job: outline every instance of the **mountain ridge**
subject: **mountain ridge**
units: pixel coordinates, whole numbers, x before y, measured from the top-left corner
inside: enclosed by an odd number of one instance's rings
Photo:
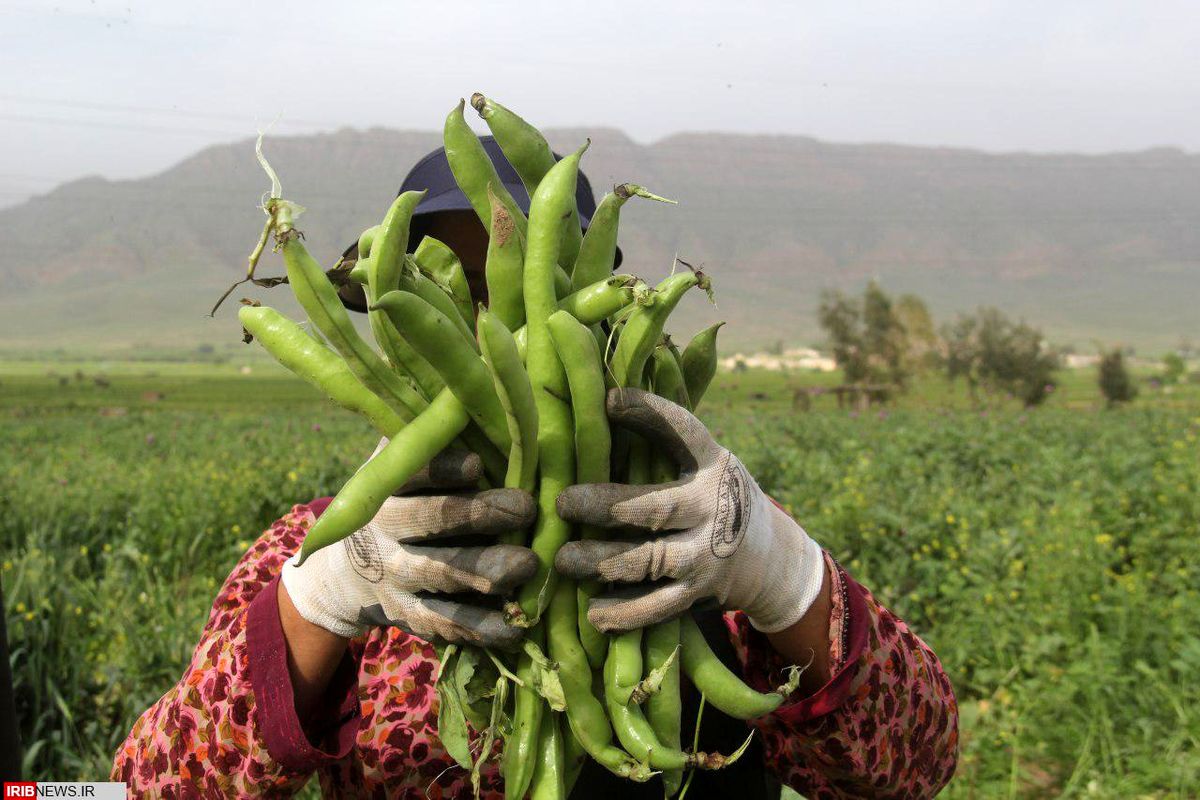
[[[634,181],[681,202],[677,208],[637,201],[626,206],[621,227],[625,267],[652,281],[666,274],[676,254],[710,273],[717,288],[718,310],[693,297],[682,310],[681,333],[726,317],[725,347],[812,342],[819,336],[814,313],[821,288],[855,289],[875,277],[890,290],[924,295],[938,317],[992,303],[1043,326],[1052,339],[1069,343],[1122,342],[1162,349],[1198,332],[1196,304],[1200,282],[1200,156],[1171,147],[1101,155],[985,152],[963,148],[831,143],[804,136],[683,132],[643,145],[613,127],[546,131],[559,153],[593,139],[583,165],[598,196],[615,182]],[[0,213],[0,349],[124,345],[145,341],[187,346],[232,341],[238,332],[229,307],[213,322],[202,314],[239,273],[263,222],[256,206],[267,183],[253,156],[253,139],[205,147],[172,167],[144,178],[115,180],[86,175]],[[328,264],[385,210],[409,165],[440,143],[436,132],[372,128],[267,139],[266,154],[283,179],[284,195],[310,208],[300,222],[315,255]],[[295,313],[283,289],[245,292]],[[266,259],[262,274],[279,274],[278,260]]]

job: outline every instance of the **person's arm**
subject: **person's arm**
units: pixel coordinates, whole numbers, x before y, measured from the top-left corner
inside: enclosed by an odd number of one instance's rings
[[[801,676],[799,691],[805,694],[814,693],[830,680],[830,618],[832,607],[831,588],[832,582],[827,569],[823,576],[823,582],[812,605],[799,620],[783,630],[766,635],[771,646],[785,663],[807,666]]]
[[[294,605],[284,585],[280,582],[276,590],[282,634],[287,646],[287,663],[293,689],[295,711],[302,723],[307,723],[318,700],[323,696],[346,653],[349,639],[337,635],[304,619]]]
[[[134,796],[285,796],[302,788],[314,769],[343,757],[351,749],[357,718],[356,667],[345,652],[323,676],[325,709],[316,710],[309,698],[308,735],[303,732],[292,702],[292,687],[276,587],[281,566],[296,550],[316,515],[327,505],[327,500],[299,506],[271,526],[249,549],[223,584],[191,662],[180,681],[140,717],[115,756],[111,779],[126,782]],[[314,724],[320,715],[324,724]]]
[[[809,662],[809,649],[825,641],[826,645],[804,675],[810,678],[778,711],[752,722],[763,737],[766,764],[784,783],[806,796],[932,798],[949,780],[957,766],[958,714],[952,687],[934,652],[827,555],[826,586],[821,593],[830,601],[823,619],[817,609],[821,600],[791,629],[768,635],[755,630],[743,613],[730,613],[726,618],[743,664],[746,681],[764,692],[780,684],[785,666]]]

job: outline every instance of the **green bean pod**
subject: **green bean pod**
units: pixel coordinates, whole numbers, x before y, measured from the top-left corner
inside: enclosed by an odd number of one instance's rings
[[[633,652],[633,648],[624,648],[618,644],[621,636],[610,639],[610,652],[604,666],[603,675],[606,704],[613,729],[624,748],[635,758],[649,763],[651,767],[660,770],[680,770],[698,763],[695,755],[667,746],[658,739],[639,705],[621,701],[622,691],[628,685],[621,682],[622,678],[628,679],[629,672],[621,668],[621,662]],[[639,648],[638,666],[641,661]]]
[[[643,677],[642,637],[643,629],[636,629],[609,636],[608,658],[614,662],[614,684],[611,688],[606,685],[606,690],[611,700],[625,704],[636,704],[645,698],[636,698],[632,697]]]
[[[506,739],[501,764],[501,772],[504,780],[506,800],[520,800],[525,797],[531,783],[538,760],[538,742],[546,705],[542,698],[533,687],[534,669],[529,654],[523,653],[519,656],[516,674],[524,684],[515,689],[511,732]]]
[[[468,342],[473,349],[478,347],[473,329],[461,316],[454,301],[445,289],[423,274],[413,258],[409,256],[405,263],[411,268],[405,270],[400,278],[399,288],[420,297],[435,308],[449,319],[464,341]]]
[[[360,235],[357,246],[357,258],[360,260],[370,257],[375,238],[379,233],[382,227],[381,225],[377,225],[364,230]]]
[[[555,351],[547,321],[558,305],[553,283],[562,234],[561,220],[573,203],[578,167],[586,145],[555,164],[540,184],[532,200],[523,281],[528,341],[526,362],[538,411],[539,424],[538,441],[541,466],[538,499],[539,512],[531,543],[540,564],[533,578],[521,587],[518,598],[522,610],[528,619],[537,620],[554,588],[556,577],[552,567],[555,554],[569,536],[571,526],[558,516],[556,502],[557,495],[574,481],[573,426],[565,373]]]
[[[565,310],[585,325],[594,325],[609,318],[634,304],[647,305],[654,302],[654,291],[634,276],[624,275],[614,275],[558,300],[558,309]],[[525,327],[520,327],[514,333],[519,350],[525,351],[527,333]]]
[[[605,700],[612,725],[621,743],[630,754],[660,770],[681,770],[696,763],[695,757],[659,740],[639,705],[630,701],[631,693],[641,680],[643,663],[641,648],[642,629],[610,635],[608,650],[603,669],[603,680]],[[631,436],[626,482],[632,484],[644,484],[649,482],[649,449],[645,439]]]
[[[566,271],[559,265],[555,265],[554,276],[555,282],[554,286],[555,290],[556,299],[561,300],[565,298],[571,294],[572,288],[570,278]]]
[[[504,485],[509,488],[520,488],[531,493],[536,490],[537,460],[537,412],[530,382],[512,335],[496,315],[481,306],[477,320],[478,336],[484,362],[492,376],[497,395],[504,410],[512,442]],[[515,531],[504,536],[502,541],[512,544],[524,544],[524,536]]]
[[[458,336],[450,319],[419,297],[406,291],[394,291],[386,294],[370,307],[385,312],[402,335],[438,372],[450,390],[491,441],[503,452],[508,452],[512,445],[507,419],[488,370],[479,355]]]
[[[547,141],[537,128],[505,107],[479,93],[474,93],[469,102],[488,126],[506,158],[520,177],[531,198],[542,180],[557,161]],[[574,263],[579,251],[583,235],[576,205],[572,203],[563,237],[559,262],[569,265]]]
[[[543,716],[538,738],[535,767],[529,791],[529,800],[566,800],[566,769],[564,741],[558,711]]]
[[[692,406],[679,361],[675,357],[667,345],[659,345],[653,350],[651,358],[652,380],[651,385],[655,393],[687,409],[691,410]]]
[[[352,282],[365,287],[368,282],[368,275],[369,257],[363,257],[356,260],[348,275],[348,279]]]
[[[680,648],[680,622],[677,617],[654,624],[646,629],[643,637],[645,668],[649,672],[665,670],[659,691],[649,696],[644,705],[644,713],[658,739],[668,746],[678,749],[681,745],[682,710],[680,692],[680,666],[678,658],[672,659]],[[667,345],[660,345],[654,350],[652,381],[656,393],[688,409],[692,408],[681,367]],[[675,480],[678,476],[677,466],[667,454],[656,448],[651,455],[651,482],[664,483]],[[669,797],[678,792],[683,782],[683,773],[676,769],[663,772],[665,794]]]
[[[593,693],[591,684],[592,674],[586,655],[578,638],[576,626],[577,609],[575,591],[569,582],[563,581],[556,587],[547,612],[547,630],[550,656],[559,666],[559,675],[567,705],[566,714],[572,734],[594,760],[617,775],[641,782],[648,780],[650,774],[647,766],[637,761],[613,744],[613,731],[601,702]]]
[[[406,422],[426,407],[426,402],[414,388],[388,366],[357,332],[333,285],[317,262],[308,252],[297,235],[285,207],[277,218],[277,231],[290,284],[296,298],[316,327],[342,356],[355,376]]]
[[[614,385],[620,387],[636,386],[641,379],[648,360],[662,333],[666,320],[687,290],[697,286],[708,291],[711,285],[708,278],[701,273],[684,270],[665,279],[656,287],[655,300],[652,305],[639,307],[629,314],[620,332],[619,339],[611,360],[610,369]]]
[[[663,671],[663,678],[659,690],[648,696],[643,705],[643,712],[657,738],[668,748],[681,749],[682,708],[680,690],[680,666],[677,658],[670,660],[680,647],[680,623],[678,617],[648,626],[643,635],[644,661],[646,672]],[[677,770],[670,770],[663,773],[665,793],[668,798],[677,793],[682,783],[683,773]]]
[[[420,270],[446,291],[455,304],[459,314],[469,327],[474,324],[474,306],[469,285],[462,264],[453,250],[436,238],[425,236],[412,255]]]
[[[681,618],[680,633],[682,670],[697,688],[713,706],[730,716],[741,719],[753,719],[772,712],[780,706],[787,695],[795,690],[796,677],[778,691],[764,693],[758,692],[748,686],[719,660],[705,641],[702,633],[690,614],[684,614]]]
[[[239,318],[243,326],[277,360],[294,373],[315,387],[339,405],[362,415],[383,435],[392,437],[404,426],[405,422],[377,396],[364,387],[350,370],[345,361],[311,336],[299,325],[272,308],[261,306],[243,306],[239,311]]]
[[[449,390],[443,390],[426,409],[390,439],[387,445],[360,468],[346,483],[309,531],[301,546],[298,563],[302,564],[313,552],[343,539],[363,527],[376,515],[386,499],[451,443],[467,425],[469,417],[464,407]]]
[[[398,288],[404,268],[404,259],[412,213],[426,192],[411,191],[400,194],[390,208],[381,224],[365,232],[360,238],[360,254],[364,238],[369,242],[368,255],[359,259],[366,272],[366,295],[368,304],[375,302],[384,294]],[[368,311],[368,320],[376,341],[390,363],[416,383],[426,398],[434,396],[442,387],[440,381],[430,380],[432,371],[429,366],[402,337],[383,311]]]
[[[717,366],[717,351],[716,346],[718,330],[726,323],[719,322],[696,334],[688,343],[681,356],[681,365],[689,397],[694,405],[698,405],[715,375]]]
[[[508,191],[504,186],[482,143],[466,122],[464,114],[465,101],[461,100],[449,114],[444,125],[444,146],[448,162],[457,184],[466,196],[484,227],[489,227],[491,220],[491,203],[488,197],[488,187],[491,183],[495,195],[513,215],[513,220],[518,230],[525,234],[527,221]]]
[[[562,308],[548,319],[548,325],[557,354],[566,371],[572,406],[576,460],[576,482],[581,483],[604,483],[610,481],[611,437],[605,405],[606,391],[602,357],[597,343],[590,330]],[[601,591],[597,581],[585,581],[578,585],[578,616],[579,636],[590,664],[594,669],[602,666],[608,645],[607,637],[596,629],[587,618],[588,601]],[[583,539],[603,538],[602,531],[592,526],[582,526],[580,534]]]
[[[560,715],[557,713],[563,741],[564,780],[566,795],[569,797],[587,760],[588,756],[586,751],[570,729],[564,713]]]
[[[620,209],[629,198],[637,196],[673,204],[674,201],[654,195],[643,187],[628,183],[618,185],[603,197],[590,221],[588,229],[581,242],[571,275],[572,285],[576,290],[589,285],[610,275],[614,267],[617,243]]]
[[[513,222],[512,215],[499,202],[493,202],[490,232],[485,269],[489,308],[510,331],[515,331],[525,324],[523,281],[524,243]],[[489,197],[494,198],[489,184]]]

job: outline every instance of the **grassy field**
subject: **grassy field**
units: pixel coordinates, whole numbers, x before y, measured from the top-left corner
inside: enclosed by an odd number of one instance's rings
[[[892,407],[852,413],[821,397],[809,413],[792,410],[793,391],[831,377],[745,373],[720,377],[704,415],[722,440],[744,458],[757,479],[859,578],[932,644],[951,675],[962,707],[963,743],[959,772],[947,796],[1195,797],[1200,794],[1200,568],[1200,391],[1193,385],[1166,394],[1147,390],[1132,407],[1103,411],[1089,373],[1068,373],[1046,408],[1028,413],[1000,399],[981,409],[938,379],[927,379]],[[294,503],[332,492],[374,445],[366,424],[329,406],[273,365],[250,356],[227,364],[0,362],[0,554],[28,774],[40,779],[99,778],[137,715],[179,678],[219,582],[258,531]]]

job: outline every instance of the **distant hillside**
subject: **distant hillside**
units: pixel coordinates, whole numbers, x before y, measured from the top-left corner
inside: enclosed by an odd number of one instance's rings
[[[555,130],[548,135],[558,149],[571,149],[589,135],[594,142],[583,162],[597,192],[616,182],[633,180],[680,201],[678,208],[636,201],[626,206],[622,235],[627,269],[651,279],[665,275],[674,252],[713,275],[719,309],[695,298],[684,309],[683,333],[715,318],[728,319],[724,345],[751,347],[780,340],[801,345],[819,338],[813,314],[822,287],[855,287],[876,276],[891,290],[921,293],[940,317],[987,302],[1042,324],[1054,340],[1087,346],[1094,339],[1162,350],[1186,335],[1200,339],[1200,156],[1169,150],[1102,156],[1004,154],[881,145],[837,145],[800,137],[681,134],[644,146],[613,130]],[[0,349],[105,348],[138,343],[184,346],[237,341],[233,303],[211,321],[205,315],[215,297],[239,274],[264,219],[255,207],[266,185],[249,140],[205,149],[164,173],[136,181],[83,178],[0,214]],[[359,231],[379,220],[408,166],[439,142],[435,133],[372,130],[267,140],[267,153],[283,179],[286,196],[310,208],[301,225],[315,254],[329,263]],[[270,292],[251,288],[247,293],[290,308],[284,287]],[[279,261],[268,256],[262,274],[279,274]]]

